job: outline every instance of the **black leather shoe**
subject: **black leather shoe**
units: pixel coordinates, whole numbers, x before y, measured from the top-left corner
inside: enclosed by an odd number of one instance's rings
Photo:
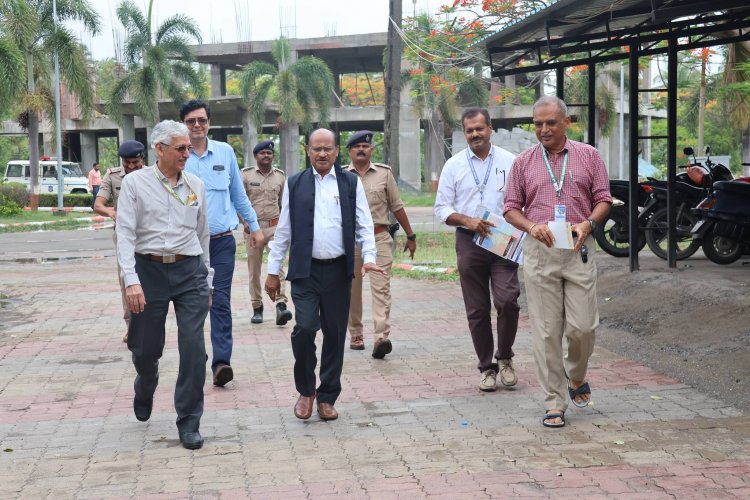
[[[148,421],[151,415],[153,406],[153,396],[146,401],[145,402],[141,400],[136,396],[133,401],[133,408],[136,419],[143,422]]]
[[[232,380],[233,380],[233,370],[231,366],[227,365],[218,365],[214,373],[213,384],[216,386],[222,387]]]
[[[256,324],[262,323],[263,321],[263,307],[259,307],[261,308],[254,308],[254,314],[251,319],[251,323]]]
[[[293,318],[292,312],[287,309],[285,303],[281,302],[276,305],[276,325],[284,325]]]
[[[378,359],[382,359],[388,354],[392,351],[392,345],[389,339],[378,339],[375,343],[373,348],[372,357]]]
[[[199,431],[194,432],[180,432],[179,435],[180,441],[183,447],[191,450],[200,449],[203,445],[204,441]]]

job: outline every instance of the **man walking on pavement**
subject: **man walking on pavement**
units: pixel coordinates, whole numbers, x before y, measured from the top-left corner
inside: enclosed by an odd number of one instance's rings
[[[539,144],[524,151],[517,158],[509,178],[504,210],[507,221],[528,234],[523,243],[525,285],[532,331],[532,346],[538,379],[545,394],[545,412],[541,423],[547,427],[564,427],[568,398],[578,407],[586,407],[590,403],[591,391],[586,379],[589,358],[594,348],[595,330],[599,323],[596,289],[596,245],[591,234],[596,225],[606,220],[612,201],[607,170],[599,152],[592,146],[568,139],[565,132],[571,121],[564,101],[552,96],[544,96],[533,105],[533,119]],[[554,237],[548,225],[549,221],[568,222],[577,238],[573,251],[554,248]]]
[[[127,174],[141,169],[144,164],[145,147],[139,141],[129,140],[122,143],[117,151],[121,161],[121,166],[109,169],[102,181],[100,188],[96,196],[93,209],[97,214],[111,218],[116,224],[117,205],[123,179]],[[127,342],[128,335],[127,331],[130,320],[130,313],[125,294],[125,287],[122,279],[118,260],[117,269],[120,286],[123,309],[123,318],[126,324],[126,332],[123,338],[123,342]],[[117,245],[117,238],[116,231],[113,231],[113,239],[116,249]],[[112,207],[107,206],[108,202],[112,202]]]
[[[231,287],[235,264],[236,244],[232,231],[239,225],[238,212],[250,230],[251,247],[262,245],[263,237],[255,212],[243,188],[242,179],[234,151],[228,143],[207,139],[210,125],[210,109],[204,101],[192,100],[182,105],[179,118],[188,127],[192,149],[184,169],[198,177],[205,183],[210,235],[210,250],[211,262],[215,271],[213,298],[210,314],[211,329],[213,385],[221,387],[234,378],[231,364],[232,344]]]
[[[479,389],[483,391],[495,391],[498,372],[502,383],[506,387],[516,386],[517,378],[512,363],[513,349],[518,324],[520,287],[517,274],[518,265],[475,244],[473,238],[475,234],[485,237],[489,235],[492,223],[482,218],[485,210],[499,215],[502,211],[505,186],[514,158],[512,154],[491,144],[492,126],[488,110],[479,108],[469,108],[464,111],[461,120],[468,147],[449,159],[444,166],[440,176],[434,209],[436,216],[449,225],[457,227],[455,235],[458,271],[472,340],[478,359],[478,368],[481,374]],[[497,312],[497,350],[494,349],[491,315],[491,299]]]
[[[395,178],[389,166],[371,162],[373,133],[364,129],[352,135],[346,143],[352,163],[344,168],[359,175],[366,194],[374,226],[374,232],[377,251],[376,264],[385,271],[383,274],[377,273],[370,274],[370,287],[372,299],[372,313],[374,325],[374,343],[372,356],[377,359],[382,359],[392,351],[392,344],[389,339],[390,327],[391,294],[390,289],[391,269],[393,261],[393,238],[389,231],[389,212],[393,213],[396,219],[407,235],[404,252],[408,251],[412,259],[416,248],[416,236],[413,232],[401,198]],[[363,278],[360,273],[355,273],[352,285],[352,293],[348,324],[349,333],[351,337],[350,348],[356,350],[364,350],[362,311],[363,307],[362,290]],[[362,267],[362,259],[361,250],[356,247],[354,266],[357,270]]]
[[[178,331],[179,366],[174,397],[179,438],[184,448],[197,450],[204,444],[199,429],[203,410],[205,377],[207,360],[204,337],[204,324],[210,303],[210,288],[213,274],[209,260],[209,237],[204,184],[195,176],[183,171],[191,147],[186,126],[168,119],[154,126],[150,139],[158,159],[156,165],[130,174],[124,178],[118,205],[116,232],[118,236],[117,252],[131,315],[128,339],[128,345],[137,374],[135,378],[133,408],[138,421],[149,421],[159,377],[159,363],[165,344],[165,322],[171,301],[174,307]]]
[[[258,222],[264,237],[261,245],[253,246],[249,235],[245,232],[245,237],[247,244],[247,257],[249,277],[249,287],[253,310],[252,323],[257,324],[263,322],[263,299],[260,279],[263,254],[269,242],[273,240],[279,218],[282,196],[286,178],[284,171],[272,166],[274,157],[274,141],[269,140],[258,143],[253,149],[253,154],[258,166],[246,167],[242,169],[242,176],[245,189],[258,218]],[[283,266],[279,271],[279,277],[282,284],[276,302],[276,325],[285,325],[292,317],[292,312],[287,309],[287,298],[284,292],[283,282],[285,277]]]
[[[92,201],[91,208],[93,209],[101,184],[102,180],[101,174],[98,162],[94,162],[91,169],[88,173],[88,186],[89,190],[92,194]]]
[[[355,272],[385,272],[375,264],[376,253],[372,221],[362,184],[358,177],[334,164],[339,152],[333,131],[326,129],[316,129],[309,137],[307,149],[312,167],[289,178],[283,196],[281,214],[274,241],[270,245],[268,272],[265,288],[273,301],[280,292],[279,270],[287,250],[291,247],[287,279],[291,281],[291,291],[295,309],[295,325],[291,334],[292,349],[295,357],[294,372],[295,386],[300,395],[294,409],[296,418],[307,419],[312,415],[313,404],[317,397],[317,410],[322,420],[335,420],[339,415],[333,406],[340,394],[348,312],[351,295],[351,283]],[[320,383],[316,389],[315,369],[317,364],[315,339],[318,329],[323,333],[320,373]],[[354,244],[361,246],[364,263],[362,269],[354,269]]]

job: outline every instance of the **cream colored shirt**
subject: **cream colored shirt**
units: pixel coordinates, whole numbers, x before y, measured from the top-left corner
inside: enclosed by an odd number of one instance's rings
[[[401,199],[396,180],[390,167],[383,164],[370,162],[368,169],[360,177],[364,188],[371,213],[374,225],[387,225],[390,223],[389,218],[389,212],[396,212],[403,208],[404,204]],[[344,167],[348,170],[358,174],[353,164]]]
[[[242,177],[245,190],[248,196],[256,213],[258,220],[266,222],[279,217],[283,191],[286,178],[285,173],[281,170],[273,167],[268,173],[264,175],[257,166],[253,167],[247,167],[242,169]]]

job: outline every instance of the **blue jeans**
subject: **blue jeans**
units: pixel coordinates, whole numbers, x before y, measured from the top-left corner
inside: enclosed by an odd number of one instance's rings
[[[211,339],[213,354],[211,367],[213,372],[219,364],[230,365],[233,341],[232,336],[231,290],[235,261],[236,245],[234,236],[230,235],[210,240],[209,250],[211,266],[214,270],[212,305],[210,311]]]

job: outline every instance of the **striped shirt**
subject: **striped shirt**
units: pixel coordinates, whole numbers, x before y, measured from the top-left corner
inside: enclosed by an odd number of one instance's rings
[[[549,163],[556,178],[559,182],[566,152],[568,156],[566,172],[559,201],[545,162],[541,143],[523,152],[517,157],[511,170],[505,196],[503,215],[513,209],[525,212],[524,216],[534,223],[545,223],[554,219],[554,207],[559,204],[565,205],[568,223],[576,224],[589,219],[594,206],[601,202],[612,202],[607,171],[603,159],[597,150],[592,146],[566,138],[565,148],[557,154],[549,153]]]

